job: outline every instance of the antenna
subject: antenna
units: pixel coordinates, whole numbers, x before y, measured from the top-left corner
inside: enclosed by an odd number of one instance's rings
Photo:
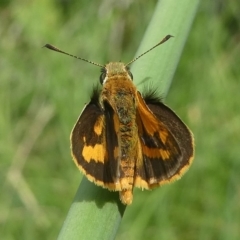
[[[67,55],[81,60],[97,66],[102,68],[106,67],[105,66],[88,60],[74,55],[68,53],[61,50],[54,46],[50,44],[47,44],[42,47],[45,47],[51,50]],[[172,37],[173,37],[172,35],[168,35],[166,36],[157,44],[148,50],[132,60],[128,63],[125,66],[125,67],[129,65],[137,60],[141,57],[149,52],[158,46],[162,44],[168,40]]]
[[[68,53],[61,50],[54,46],[50,44],[45,44],[47,45],[42,46],[47,48],[49,49],[57,52],[62,53],[69,56],[73,57],[77,59],[80,59],[81,60],[97,66],[103,68],[104,68],[104,66],[94,62],[88,60],[74,55]]]
[[[131,61],[125,65],[125,67],[136,61],[138,59],[152,50],[158,46],[162,44],[168,40],[172,37],[173,37],[172,35],[168,35],[166,36],[157,44],[148,50],[137,57],[135,58]]]

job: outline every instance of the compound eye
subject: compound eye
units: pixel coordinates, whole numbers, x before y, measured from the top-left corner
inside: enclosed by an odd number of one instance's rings
[[[106,77],[106,71],[107,70],[103,69],[100,71],[102,72],[100,76],[100,79],[99,79],[102,86],[104,80]]]

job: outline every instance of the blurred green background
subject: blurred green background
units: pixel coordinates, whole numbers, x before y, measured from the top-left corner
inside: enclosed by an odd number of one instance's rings
[[[36,1],[19,0],[15,1],[6,0],[0,2],[0,169],[1,184],[0,205],[0,231],[1,239],[56,239],[80,182],[81,175],[71,160],[69,145],[69,134],[85,103],[88,102],[92,87],[99,80],[99,69],[80,61],[40,48],[46,43],[51,43],[69,52],[102,64],[110,60],[127,62],[132,59],[140,43],[155,7],[156,1],[115,1],[111,0],[95,1],[40,0]],[[194,133],[196,145],[196,156],[190,171],[179,181],[150,192],[136,190],[133,204],[126,210],[116,239],[182,239],[186,240],[199,239],[240,239],[240,155],[240,80],[240,4],[238,0],[201,1],[168,96],[165,101],[184,120]]]

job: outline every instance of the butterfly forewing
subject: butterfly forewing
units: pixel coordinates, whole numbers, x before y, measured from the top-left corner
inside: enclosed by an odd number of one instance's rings
[[[157,118],[148,107],[139,92],[138,94],[138,119],[139,137],[141,145],[142,151],[142,163],[138,161],[137,170],[137,175],[136,186],[144,187],[139,185],[138,177],[139,177],[146,182],[144,188],[151,188],[158,185],[163,184],[164,181],[168,181],[175,174],[179,167],[182,159],[182,153],[178,144],[175,138],[164,123]]]
[[[160,101],[157,99],[145,98],[146,103],[148,107],[158,120],[164,124],[176,141],[181,152],[181,157],[176,165],[172,166],[175,172],[168,180],[169,181],[178,180],[185,172],[191,164],[194,156],[194,140],[191,132],[188,128],[174,112]]]
[[[89,180],[95,182],[97,185],[105,187],[111,190],[118,190],[115,184],[116,174],[117,170],[116,168],[118,163],[114,164],[113,158],[114,154],[113,152],[116,147],[117,142],[115,136],[111,130],[113,126],[112,118],[110,109],[106,109],[108,112],[104,112],[97,103],[89,102],[91,103],[87,104],[74,127],[71,134],[71,146],[72,154],[74,161],[78,167],[86,176]]]
[[[188,168],[192,162],[194,155],[194,143],[193,136],[191,132],[188,128],[174,112],[169,108],[165,105],[163,103],[159,102],[160,103],[149,103],[148,106],[157,118],[165,124],[177,141],[182,153],[182,159],[180,167],[178,172],[182,175]]]

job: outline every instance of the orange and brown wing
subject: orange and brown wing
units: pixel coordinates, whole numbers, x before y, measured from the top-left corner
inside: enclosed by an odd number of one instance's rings
[[[84,109],[73,129],[70,137],[71,143],[71,148],[73,159],[76,164],[80,170],[84,173],[89,180],[100,186],[102,186],[111,190],[118,190],[115,181],[116,183],[117,165],[118,167],[117,161],[114,161],[114,149],[117,148],[117,138],[114,131],[113,118],[113,113],[111,109],[107,109],[103,110],[97,103],[89,102]]]
[[[142,157],[137,161],[135,186],[137,187],[149,189],[172,181],[178,179],[188,168],[193,158],[193,138],[191,133],[185,125],[172,110],[159,101],[155,101],[145,102],[139,92],[138,95],[138,114],[137,118],[139,130],[139,139],[142,153]]]

